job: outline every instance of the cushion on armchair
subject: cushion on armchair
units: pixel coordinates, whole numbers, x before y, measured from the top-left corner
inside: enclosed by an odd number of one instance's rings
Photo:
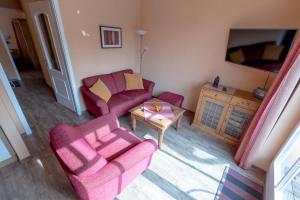
[[[67,168],[71,172],[79,176],[88,176],[94,174],[107,164],[107,162],[104,157],[97,153],[88,143],[77,130],[67,125],[60,125],[53,129],[50,134],[50,140],[55,142],[52,142],[52,146],[56,153]]]

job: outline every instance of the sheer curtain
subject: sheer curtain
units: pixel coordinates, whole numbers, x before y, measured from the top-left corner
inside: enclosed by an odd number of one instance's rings
[[[254,117],[243,137],[240,144],[236,154],[235,159],[239,166],[245,169],[250,168],[252,164],[251,161],[259,151],[265,142],[272,130],[276,122],[285,106],[298,83],[300,76],[300,37],[297,37],[293,46],[287,58],[275,80],[268,92],[261,105]]]

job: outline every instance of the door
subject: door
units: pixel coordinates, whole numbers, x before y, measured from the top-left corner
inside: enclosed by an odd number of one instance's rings
[[[246,109],[241,108],[237,106],[230,105],[224,122],[222,126],[221,132],[220,134],[226,139],[232,142],[233,143],[237,144],[242,136],[245,130],[248,126],[254,114],[254,112]]]
[[[266,199],[283,200],[300,200],[300,122],[296,127],[291,135],[288,140],[273,161],[267,175]]]
[[[200,128],[204,131],[214,134],[218,134],[221,128],[222,123],[225,116],[228,108],[228,104],[203,96],[200,111],[201,115],[199,116],[199,120]]]
[[[70,84],[70,80],[68,74],[67,66],[62,47],[62,43],[60,39],[58,28],[54,14],[53,14],[51,5],[49,1],[38,1],[29,3],[29,7],[39,39],[42,48],[44,59],[44,63],[48,69],[52,85],[56,98],[59,103],[76,112],[76,107],[74,101],[73,95]]]

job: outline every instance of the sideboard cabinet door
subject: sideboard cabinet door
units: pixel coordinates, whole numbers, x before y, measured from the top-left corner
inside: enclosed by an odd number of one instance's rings
[[[214,134],[219,133],[220,130],[222,126],[222,123],[226,115],[226,113],[228,108],[228,104],[209,98],[205,96],[202,99],[200,110],[198,120],[200,121],[196,122],[199,124],[201,129],[210,133]]]
[[[226,139],[234,143],[238,143],[253,117],[254,113],[253,111],[248,110],[235,106],[230,105],[229,108],[226,118],[222,126],[221,133],[222,136]]]

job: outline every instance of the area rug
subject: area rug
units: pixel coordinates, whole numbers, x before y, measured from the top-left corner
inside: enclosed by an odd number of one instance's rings
[[[229,167],[226,167],[224,171],[222,179],[221,179],[219,187],[215,197],[215,200],[262,200],[263,198],[263,187],[260,185],[250,180],[239,173],[235,171]]]

